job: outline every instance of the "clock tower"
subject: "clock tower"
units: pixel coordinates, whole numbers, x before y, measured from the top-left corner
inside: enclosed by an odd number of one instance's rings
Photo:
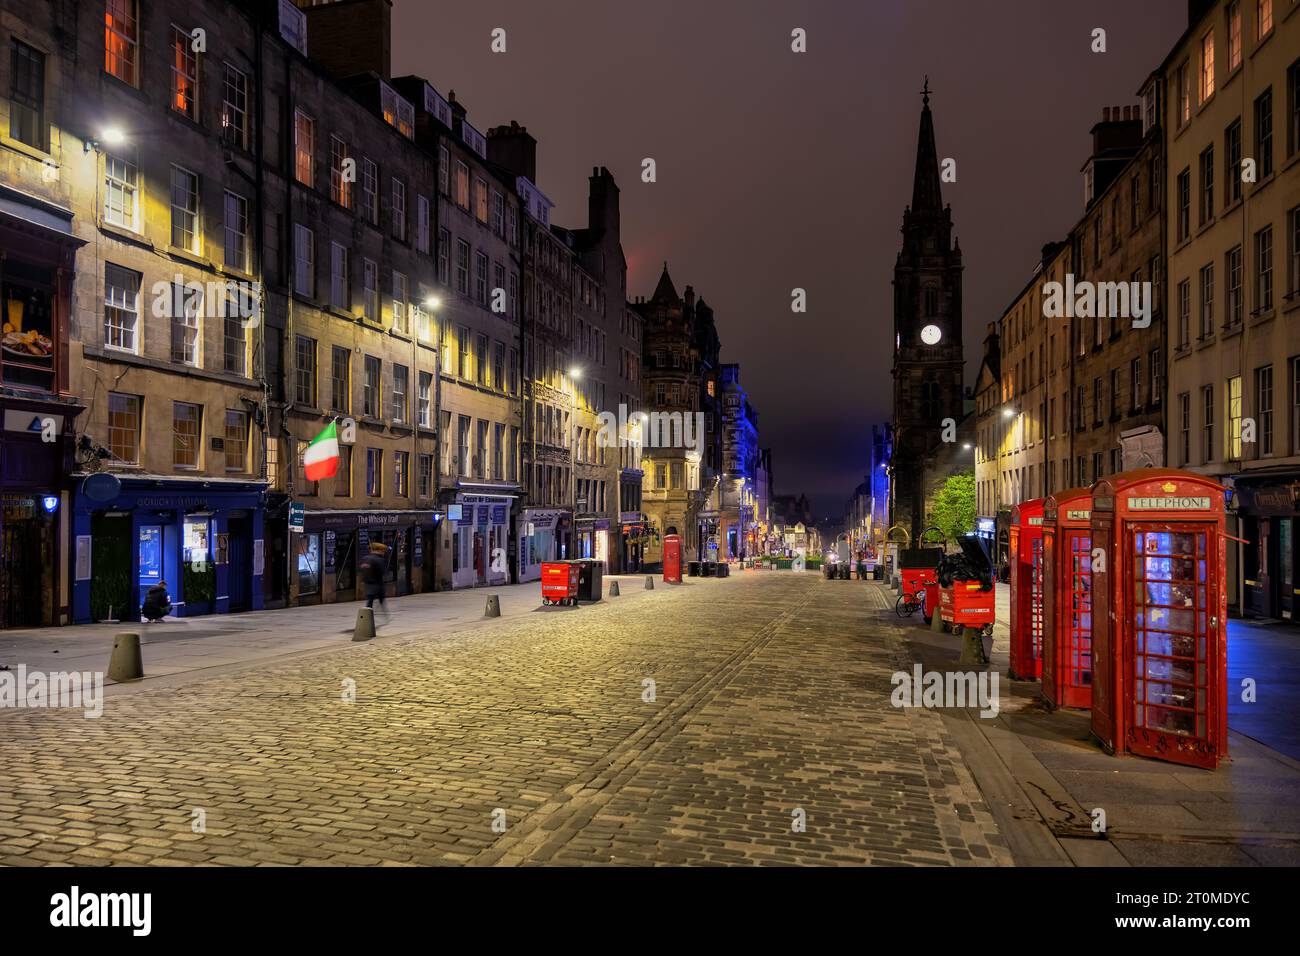
[[[891,467],[891,522],[904,525],[915,540],[928,524],[926,463],[941,443],[949,418],[953,437],[964,412],[961,281],[962,267],[960,246],[953,237],[951,208],[942,203],[941,180],[927,77],[924,89],[911,205],[905,209],[902,227],[903,243],[896,262],[893,282],[894,298],[893,411],[894,451]]]

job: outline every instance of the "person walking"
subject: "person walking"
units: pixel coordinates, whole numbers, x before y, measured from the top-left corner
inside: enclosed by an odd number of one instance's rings
[[[385,586],[384,581],[387,563],[386,558],[387,548],[384,544],[376,542],[370,545],[370,551],[361,561],[361,575],[367,608],[373,609],[376,600],[378,600],[386,624],[390,616],[385,601]]]

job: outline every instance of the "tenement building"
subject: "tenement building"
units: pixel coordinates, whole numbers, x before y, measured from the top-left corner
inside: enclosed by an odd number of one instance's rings
[[[1157,71],[1158,102],[1168,173],[1164,187],[1170,302],[1169,347],[1170,463],[1210,475],[1235,486],[1229,532],[1244,541],[1229,543],[1228,600],[1243,613],[1294,619],[1300,494],[1300,6],[1281,0],[1250,2],[1191,2],[1188,26]]]
[[[1073,280],[1062,285],[1057,316],[1047,320],[1055,328],[1070,328],[1069,390],[1074,411],[1067,448],[1058,443],[1063,487],[1088,485],[1101,477],[1140,467],[1164,466],[1164,382],[1166,361],[1163,274],[1163,159],[1158,108],[1144,118],[1141,106],[1105,108],[1102,120],[1092,128],[1093,152],[1084,166],[1086,210],[1071,234]],[[1159,93],[1153,82],[1145,91],[1152,104]]]

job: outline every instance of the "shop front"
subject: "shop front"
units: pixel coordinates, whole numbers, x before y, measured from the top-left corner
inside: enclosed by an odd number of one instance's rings
[[[1300,485],[1291,483],[1299,475],[1256,479],[1240,477],[1235,480],[1235,496],[1242,537],[1247,542],[1241,545],[1244,600],[1243,615],[1295,621],[1295,598],[1297,586],[1295,567],[1296,539],[1300,514],[1297,504],[1300,493]]]
[[[525,508],[521,511],[516,521],[516,534],[518,543],[517,580],[521,582],[540,580],[542,563],[563,558],[561,543],[571,523],[571,514],[565,510]]]
[[[76,250],[85,243],[72,234],[72,212],[0,184],[0,367],[0,629],[68,624],[70,595],[67,571],[70,489],[67,476],[73,471],[73,423],[84,407],[70,396],[67,344]]]
[[[620,516],[619,543],[621,558],[621,573],[638,573],[642,567],[642,546],[646,531],[645,516],[640,512],[622,512]]]
[[[77,475],[73,498],[73,622],[85,623],[109,620],[136,621],[146,593],[157,584],[165,586],[175,617],[262,609],[264,485],[258,482],[138,476],[100,475]]]
[[[306,510],[302,531],[293,533],[291,584],[297,605],[345,602],[364,598],[364,589],[360,574],[360,560],[371,552],[372,544],[384,544],[385,570],[384,575],[385,593],[392,597],[427,590],[426,560],[432,559],[428,544],[437,520],[436,512],[413,510],[375,511],[351,509]]]
[[[611,522],[609,518],[592,515],[576,516],[574,522],[576,529],[576,543],[575,558],[592,559],[603,563],[607,572],[609,568],[610,552],[609,542]]]
[[[456,495],[449,507],[448,519],[451,530],[451,580],[453,588],[506,584],[510,580],[509,540],[510,515],[515,496],[503,494],[473,494],[462,492]]]

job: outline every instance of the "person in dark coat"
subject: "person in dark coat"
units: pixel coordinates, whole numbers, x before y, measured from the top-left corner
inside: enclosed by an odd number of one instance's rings
[[[160,580],[158,583],[148,589],[142,608],[142,614],[148,623],[155,623],[159,621],[171,612],[172,608],[165,580]]]
[[[370,545],[370,552],[361,561],[361,576],[367,608],[373,608],[377,599],[386,618],[388,613],[385,601],[385,589],[384,580],[387,562],[386,558],[387,546],[377,542]]]

